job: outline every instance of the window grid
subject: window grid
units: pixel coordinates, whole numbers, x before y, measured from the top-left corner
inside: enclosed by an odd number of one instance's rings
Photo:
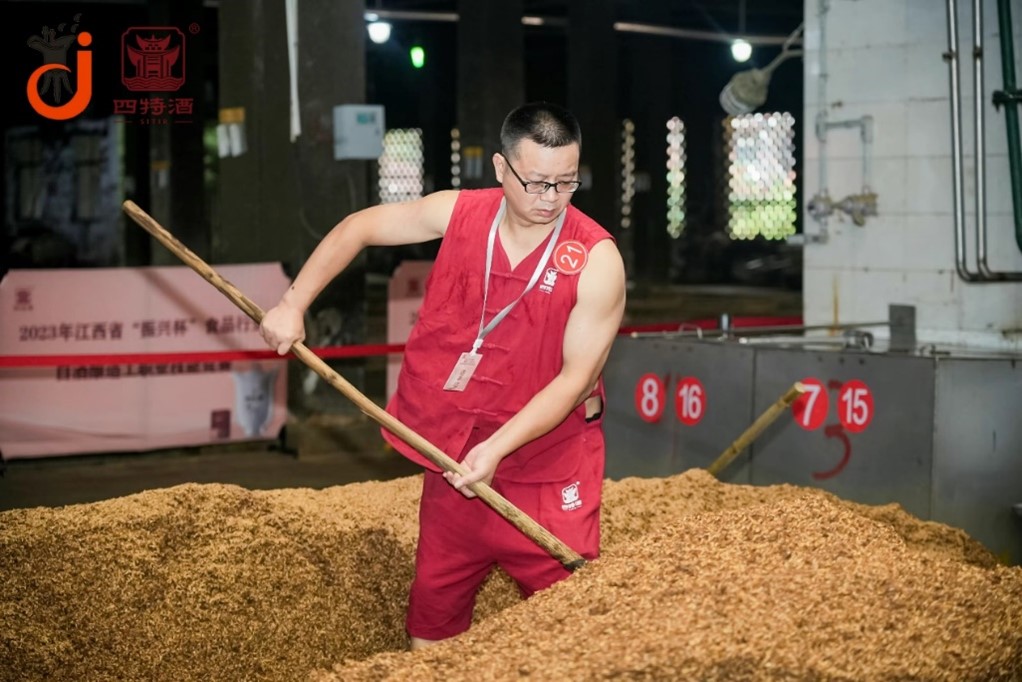
[[[728,234],[733,239],[752,239],[759,236],[769,239],[784,239],[796,233],[796,213],[794,157],[794,117],[789,113],[765,113],[745,114],[724,119],[724,133],[728,162]]]
[[[677,239],[682,233],[686,224],[685,201],[686,197],[686,175],[685,166],[686,162],[685,139],[686,133],[683,121],[677,117],[673,117],[667,121],[667,193],[667,231],[672,238]]]
[[[450,158],[451,165],[450,169],[451,173],[451,187],[458,190],[461,186],[461,153],[460,130],[456,127],[451,129]]]
[[[632,217],[633,201],[636,191],[635,158],[635,126],[633,121],[625,118],[622,124],[621,149],[621,163],[622,173],[620,207],[620,225],[622,229],[629,229],[632,224]]]
[[[380,203],[392,203],[416,199],[423,196],[424,188],[424,166],[422,130],[417,128],[393,129],[386,131],[383,142],[383,152],[379,159],[379,178],[378,182]]]

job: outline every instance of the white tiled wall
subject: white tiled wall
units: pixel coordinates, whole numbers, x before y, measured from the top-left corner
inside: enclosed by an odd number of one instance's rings
[[[878,195],[879,214],[860,228],[838,213],[828,218],[828,241],[805,245],[804,307],[807,324],[885,320],[889,303],[915,304],[919,338],[925,343],[955,343],[1022,351],[1022,283],[982,284],[965,283],[955,275],[948,66],[942,57],[947,48],[947,26],[944,0],[829,0],[825,34],[828,114],[831,121],[873,116],[872,188]],[[993,91],[1002,87],[996,0],[984,0],[986,108],[988,263],[995,270],[1022,271],[1022,257],[1014,236],[1004,117],[990,102]],[[963,134],[968,263],[975,270],[975,192],[973,151],[972,36],[971,0],[959,0],[959,39]],[[813,122],[820,106],[817,90],[820,71],[820,0],[805,0],[806,31],[803,192],[807,200],[817,193],[821,150],[813,132]],[[857,129],[829,130],[825,158],[830,196],[836,201],[861,189],[861,149]],[[1016,61],[1022,56],[1022,7],[1014,6]],[[820,227],[806,212],[805,232],[815,234]]]

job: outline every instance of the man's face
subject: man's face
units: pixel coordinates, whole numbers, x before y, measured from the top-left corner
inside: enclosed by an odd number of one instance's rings
[[[554,148],[543,147],[530,140],[521,140],[508,158],[496,153],[493,159],[497,179],[503,187],[508,209],[519,221],[534,224],[548,224],[554,221],[571,201],[572,193],[558,192],[554,186],[539,194],[527,193],[522,183],[544,182],[549,183],[578,181],[579,146],[575,144]]]

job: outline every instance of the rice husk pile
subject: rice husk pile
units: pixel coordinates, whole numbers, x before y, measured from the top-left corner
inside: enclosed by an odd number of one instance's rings
[[[314,491],[254,492],[228,485],[184,485],[103,502],[55,509],[13,510],[0,516],[0,680],[304,680],[311,668],[330,665],[344,656],[361,657],[407,646],[403,628],[406,592],[412,578],[417,479],[369,483]]]
[[[172,679],[177,680],[479,680],[483,679],[918,680],[1022,680],[1022,568],[1003,566],[962,531],[911,517],[895,505],[872,507],[845,502],[821,491],[791,486],[754,487],[721,483],[702,470],[692,470],[676,477],[607,482],[604,495],[604,555],[562,582],[521,603],[508,578],[496,571],[480,594],[474,627],[463,635],[420,652],[406,653],[403,618],[413,564],[419,477],[314,490],[256,492],[225,485],[186,485],[95,504],[0,512],[0,680]]]

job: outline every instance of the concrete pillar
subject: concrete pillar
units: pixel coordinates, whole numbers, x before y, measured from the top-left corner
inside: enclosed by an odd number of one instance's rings
[[[219,159],[219,224],[214,239],[214,255],[218,262],[253,262],[281,259],[293,267],[298,261],[298,240],[293,212],[280,210],[285,206],[295,209],[298,205],[291,144],[288,139],[288,78],[284,3],[258,0],[249,3],[230,0],[220,5],[220,86],[219,91],[220,121],[236,125],[241,146]],[[268,182],[272,167],[274,183]]]
[[[627,64],[622,70],[622,81],[625,98],[622,116],[630,118],[635,122],[636,172],[649,177],[648,191],[637,192],[633,204],[632,240],[634,253],[634,268],[629,276],[640,281],[661,282],[666,279],[670,256],[671,240],[666,231],[666,150],[667,120],[678,113],[672,105],[674,78],[670,58],[672,51],[671,38],[642,35],[621,36],[625,47],[622,54],[627,56]],[[666,20],[652,22],[666,24]]]
[[[491,160],[493,153],[500,151],[499,131],[504,118],[510,110],[524,103],[523,30],[521,21],[523,10],[522,0],[503,0],[499,2],[481,2],[477,0],[459,0],[457,87],[458,119],[462,148],[462,188],[492,187],[495,183]]]
[[[204,259],[210,258],[211,231],[204,184],[204,168],[203,127],[208,114],[206,104],[206,77],[207,55],[214,47],[202,33],[203,0],[159,0],[149,5],[149,21],[151,25],[177,27],[184,34],[185,82],[178,91],[150,93],[166,101],[172,98],[186,98],[192,101],[191,123],[176,123],[172,116],[167,124],[147,124],[149,148],[149,212],[191,250]],[[181,265],[179,258],[160,244],[152,243],[149,249],[152,265]],[[199,28],[195,33],[189,31],[190,25]]]
[[[346,215],[369,205],[368,184],[369,165],[376,160],[334,160],[332,116],[335,105],[365,103],[365,38],[364,5],[361,0],[302,0],[298,1],[297,87],[301,128],[298,138],[291,140],[290,82],[286,6],[282,0],[224,0],[220,6],[220,118],[243,128],[245,149],[238,154],[219,159],[219,219],[213,242],[213,255],[218,262],[282,262],[286,272],[293,278],[325,234]],[[341,315],[343,330],[340,336],[329,339],[308,338],[309,343],[363,343],[366,332],[365,257],[364,253],[318,297],[309,312],[307,323],[322,309],[333,308]],[[362,389],[359,370],[346,374],[347,379]]]
[[[568,51],[567,106],[580,121],[583,141],[581,161],[584,179],[591,179],[591,186],[582,188],[573,199],[573,204],[585,212],[616,236],[619,231],[618,207],[620,192],[620,125],[618,111],[618,38],[613,28],[615,9],[613,0],[571,0],[569,6],[567,35]]]
[[[333,157],[332,111],[335,105],[365,102],[363,3],[356,0],[303,0],[298,3],[298,92],[301,134],[292,142],[290,130],[290,87],[285,2],[226,0],[220,6],[220,119],[241,122],[245,148],[240,154],[219,159],[219,225],[214,241],[214,256],[221,262],[282,261],[290,274],[295,274],[321,238],[342,217],[367,205],[367,160],[336,161]]]

